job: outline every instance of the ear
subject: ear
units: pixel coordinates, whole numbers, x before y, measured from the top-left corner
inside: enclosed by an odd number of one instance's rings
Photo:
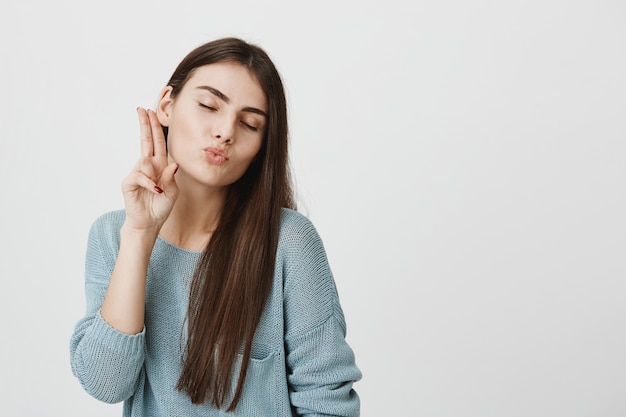
[[[172,88],[171,86],[167,86],[162,90],[156,109],[157,116],[161,125],[167,127],[169,126],[170,119],[173,103],[174,105],[174,100],[171,96]]]

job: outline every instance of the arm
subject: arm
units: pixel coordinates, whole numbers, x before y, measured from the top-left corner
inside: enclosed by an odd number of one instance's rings
[[[284,294],[286,332],[285,336],[286,354],[291,402],[300,416],[358,416],[360,412],[360,403],[358,395],[352,388],[353,384],[361,378],[361,373],[355,363],[355,358],[352,350],[345,340],[346,327],[336,288],[322,242],[312,224],[302,216],[297,216],[296,224],[284,239],[290,243],[286,254]]]
[[[108,289],[101,310],[101,315],[112,327],[126,334],[138,334],[144,326],[146,276],[151,252],[159,232],[169,214],[178,195],[178,190],[174,178],[177,167],[176,163],[168,164],[165,140],[161,126],[154,112],[138,109],[141,134],[141,147],[142,155],[134,169],[122,182],[126,216],[121,232],[121,239],[119,251]],[[161,188],[155,184],[160,180]]]
[[[72,370],[87,393],[104,402],[113,403],[125,400],[133,394],[144,360],[145,331],[132,335],[125,334],[111,327],[101,316],[100,309],[109,285],[109,279],[115,264],[118,248],[120,225],[123,221],[123,212],[114,212],[101,217],[95,221],[90,230],[89,235],[85,267],[85,289],[87,310],[85,315],[76,325],[70,344],[70,355]]]
[[[131,335],[140,333],[144,325],[146,276],[151,252],[156,240],[157,235],[140,231],[130,228],[125,223],[120,232],[120,244],[119,253],[111,276],[109,285],[100,312],[103,319],[114,328],[123,333]]]
[[[164,137],[159,123],[154,112],[138,109],[141,132],[141,145],[142,155],[134,169],[122,182],[125,205],[125,214],[122,226],[105,225],[103,218],[95,223],[90,232],[86,266],[86,281],[87,315],[77,324],[71,343],[72,369],[86,391],[105,402],[119,402],[131,396],[143,364],[145,336],[144,327],[146,275],[151,252],[160,229],[169,214],[179,192],[174,179],[176,164],[168,164]],[[112,247],[113,240],[119,242],[119,246]]]

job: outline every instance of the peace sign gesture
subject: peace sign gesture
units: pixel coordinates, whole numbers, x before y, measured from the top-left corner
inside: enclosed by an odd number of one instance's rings
[[[133,170],[122,182],[122,190],[124,198],[126,215],[126,226],[137,230],[158,232],[170,213],[179,192],[175,180],[174,175],[178,167],[176,163],[168,163],[166,144],[161,125],[154,111],[137,108],[140,127],[141,156],[135,165]]]

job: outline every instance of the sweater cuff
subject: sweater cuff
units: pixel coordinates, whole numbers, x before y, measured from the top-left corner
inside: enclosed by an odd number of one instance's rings
[[[107,347],[113,351],[123,355],[135,355],[143,349],[145,336],[145,325],[141,332],[134,335],[130,335],[119,331],[108,324],[98,311],[95,318],[92,329],[92,335],[94,339],[104,341]]]

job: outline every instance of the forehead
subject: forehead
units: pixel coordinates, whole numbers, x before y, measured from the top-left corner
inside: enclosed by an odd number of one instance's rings
[[[238,107],[255,107],[265,111],[267,110],[267,99],[255,75],[245,67],[237,63],[224,62],[205,65],[197,68],[185,84],[184,89],[195,94],[211,94],[206,90],[197,87],[210,87],[218,90],[229,98],[230,103]]]

